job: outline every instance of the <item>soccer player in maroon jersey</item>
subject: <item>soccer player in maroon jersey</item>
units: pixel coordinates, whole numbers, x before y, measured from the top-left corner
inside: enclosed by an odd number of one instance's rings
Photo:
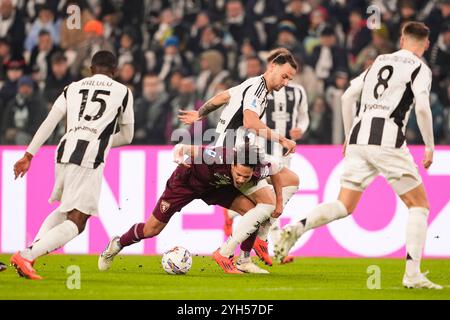
[[[123,236],[113,238],[99,258],[98,266],[101,271],[109,269],[115,256],[125,247],[138,242],[144,239],[156,236],[163,230],[173,215],[193,200],[200,199],[209,205],[219,205],[223,207],[232,209],[243,215],[254,208],[255,204],[238,189],[253,186],[261,179],[271,176],[274,186],[277,201],[275,206],[264,204],[255,205],[270,206],[274,217],[281,215],[283,206],[281,192],[282,184],[276,168],[270,163],[264,164],[256,146],[245,144],[233,149],[228,149],[223,147],[209,148],[185,145],[177,145],[174,150],[175,160],[179,165],[167,181],[166,188],[154,207],[153,213],[146,222],[133,225]],[[226,273],[242,273],[235,266],[231,257],[224,257],[217,262]],[[185,153],[190,157],[187,161],[183,159]],[[253,233],[258,229],[260,225],[255,225]],[[255,239],[250,239],[251,245]]]

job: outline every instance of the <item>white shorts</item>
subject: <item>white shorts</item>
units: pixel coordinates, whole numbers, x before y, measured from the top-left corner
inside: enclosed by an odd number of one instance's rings
[[[265,180],[267,179],[262,179],[261,181],[260,179],[256,185],[254,183],[250,182],[245,184],[239,189],[241,193],[242,193],[246,196],[248,196],[263,188],[267,187],[274,188]]]
[[[345,188],[363,192],[376,176],[380,174],[385,177],[388,182],[397,194],[402,195],[423,183],[417,167],[412,156],[407,148],[392,148],[370,145],[347,145],[346,154],[344,160],[344,171],[341,177],[341,186]]]
[[[50,203],[54,201],[60,201],[60,205],[59,208],[60,212],[69,212],[75,209],[87,215],[98,216],[98,206],[102,181],[104,165],[101,165],[95,169],[83,167],[73,164],[61,164],[57,163],[55,167],[55,182],[52,194],[49,200]]]

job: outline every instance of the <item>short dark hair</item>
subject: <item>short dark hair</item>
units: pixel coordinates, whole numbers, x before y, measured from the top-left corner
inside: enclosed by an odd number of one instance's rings
[[[237,145],[234,151],[234,155],[233,162],[234,165],[242,165],[253,169],[257,167],[257,166],[261,164],[261,153],[258,146],[246,142],[245,144]]]
[[[423,40],[428,38],[429,36],[430,31],[429,29],[424,23],[415,21],[411,21],[404,24],[402,30],[402,35],[406,36],[410,36],[418,40]]]
[[[105,67],[111,69],[116,69],[117,65],[117,60],[115,56],[112,52],[104,50],[103,50],[96,52],[93,57],[91,62],[91,66],[101,67]]]
[[[297,69],[297,64],[292,54],[288,49],[284,48],[278,48],[271,51],[267,59],[268,63],[272,63],[280,65],[285,65],[283,64],[288,63],[295,69]]]

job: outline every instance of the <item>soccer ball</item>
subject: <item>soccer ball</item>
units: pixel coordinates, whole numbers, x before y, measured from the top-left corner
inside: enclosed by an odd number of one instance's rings
[[[162,257],[162,266],[165,271],[169,274],[186,274],[190,269],[192,265],[192,257],[189,251],[183,247],[177,246],[165,252]]]

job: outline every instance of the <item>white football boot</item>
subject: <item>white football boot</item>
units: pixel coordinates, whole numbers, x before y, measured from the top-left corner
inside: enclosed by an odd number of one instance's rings
[[[435,289],[439,290],[443,289],[443,287],[430,281],[426,276],[429,273],[427,272],[423,273],[419,273],[413,276],[410,276],[405,273],[403,279],[403,286],[407,288],[416,288]]]
[[[119,242],[120,236],[116,236],[111,239],[106,248],[99,257],[98,262],[98,269],[102,271],[106,271],[107,270],[111,267],[114,257],[120,252],[122,248]]]
[[[278,241],[274,245],[274,258],[280,263],[288,256],[289,252],[301,235],[302,233],[298,234],[297,227],[294,225],[287,225],[281,232]]]
[[[265,274],[269,274],[269,271],[266,270],[261,268],[253,262],[250,258],[244,259],[239,258],[236,262],[236,268],[240,271],[246,273]]]

